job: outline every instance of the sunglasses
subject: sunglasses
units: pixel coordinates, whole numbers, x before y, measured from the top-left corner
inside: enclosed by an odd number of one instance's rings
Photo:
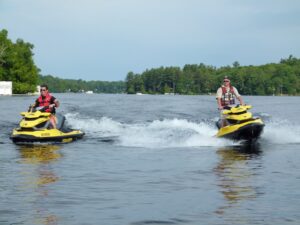
[[[223,81],[227,83],[228,82],[230,81]]]
[[[45,91],[47,90],[45,89],[40,89],[40,92]]]

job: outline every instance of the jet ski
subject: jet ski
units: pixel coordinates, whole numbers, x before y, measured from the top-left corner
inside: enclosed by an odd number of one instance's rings
[[[247,111],[253,107],[250,105],[238,105],[234,107],[228,107],[224,109],[222,113],[225,117],[223,122],[221,118],[216,124],[219,130],[216,136],[219,137],[231,139],[238,141],[245,141],[250,142],[255,141],[259,138],[263,131],[264,125],[263,121],[259,118],[253,117],[251,112]]]
[[[72,129],[65,127],[65,116],[58,113],[56,115],[56,129],[52,128],[50,120],[51,113],[45,111],[48,107],[36,108],[30,107],[28,112],[22,112],[20,113],[23,118],[20,122],[19,127],[14,129],[10,137],[10,138],[14,143],[31,142],[64,142],[62,143],[70,142],[83,137],[84,136],[84,132],[77,130]]]

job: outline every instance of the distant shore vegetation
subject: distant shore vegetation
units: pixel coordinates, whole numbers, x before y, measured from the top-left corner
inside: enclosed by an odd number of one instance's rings
[[[151,94],[184,94],[188,95],[211,94],[215,94],[217,89],[222,83],[224,76],[228,76],[231,80],[232,85],[238,88],[239,92],[244,95],[300,95],[300,59],[291,55],[285,59],[281,59],[279,63],[273,63],[257,66],[250,65],[248,66],[241,66],[238,62],[234,62],[231,66],[225,66],[218,68],[201,63],[199,64],[186,64],[183,68],[177,67],[163,67],[147,70],[140,74],[136,74],[132,72],[128,72],[126,79],[126,92],[132,94],[138,93]]]
[[[63,79],[50,75],[45,76],[40,74],[40,70],[35,64],[33,58],[33,44],[26,42],[21,39],[17,39],[15,43],[8,38],[8,31],[4,29],[0,31],[0,81],[13,81],[13,94],[23,94],[35,92],[37,85],[44,83],[48,84],[51,92],[84,92],[91,91],[95,93],[123,93],[134,94],[138,93],[149,94],[178,94],[187,95],[214,94],[222,82],[224,76],[228,76],[231,80],[233,85],[238,88],[239,92],[244,95],[300,95],[300,59],[291,55],[277,63],[272,63],[256,66],[251,65],[247,66],[241,66],[237,61],[229,66],[224,66],[219,68],[201,63],[199,64],[187,64],[182,68],[174,66],[148,69],[140,74],[129,72],[126,77],[125,81],[89,81],[70,79]]]
[[[40,76],[39,79],[39,83],[44,83],[48,85],[52,92],[60,93],[71,92],[77,93],[91,91],[94,93],[124,93],[125,91],[126,86],[124,81],[86,81],[79,79],[80,80],[70,79],[63,79],[49,75],[45,76]]]

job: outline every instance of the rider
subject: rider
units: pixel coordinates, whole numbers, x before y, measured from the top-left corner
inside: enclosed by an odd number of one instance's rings
[[[48,106],[45,110],[45,112],[50,112],[51,114],[50,118],[50,122],[52,126],[53,129],[56,129],[56,123],[55,108],[59,107],[60,103],[59,102],[55,97],[50,94],[48,90],[48,86],[46,84],[42,84],[40,87],[40,93],[39,99],[38,97],[33,105],[33,107],[37,107],[44,106],[42,107]]]
[[[218,110],[222,110],[226,107],[231,107],[235,105],[235,97],[238,99],[241,105],[245,105],[241,96],[238,92],[236,88],[230,84],[230,80],[226,75],[223,80],[223,84],[217,91],[216,97],[218,105]],[[222,111],[221,112],[222,126],[224,126],[226,125],[226,121]]]

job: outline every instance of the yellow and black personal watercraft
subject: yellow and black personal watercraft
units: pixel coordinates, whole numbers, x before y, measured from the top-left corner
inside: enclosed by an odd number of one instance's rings
[[[65,117],[60,114],[56,114],[56,127],[54,130],[51,126],[50,119],[51,113],[45,112],[45,108],[30,108],[27,112],[20,112],[23,118],[20,122],[19,127],[14,129],[10,137],[10,138],[14,143],[31,142],[70,142],[74,140],[82,138],[85,133],[79,130],[75,130],[65,127]]]
[[[253,117],[251,112],[247,111],[253,107],[249,105],[238,105],[234,107],[229,107],[223,110],[223,118],[225,118],[222,122],[221,118],[216,124],[219,130],[216,136],[221,137],[227,138],[239,141],[240,140],[252,142],[258,139],[262,133],[264,126],[263,121],[259,118]]]

